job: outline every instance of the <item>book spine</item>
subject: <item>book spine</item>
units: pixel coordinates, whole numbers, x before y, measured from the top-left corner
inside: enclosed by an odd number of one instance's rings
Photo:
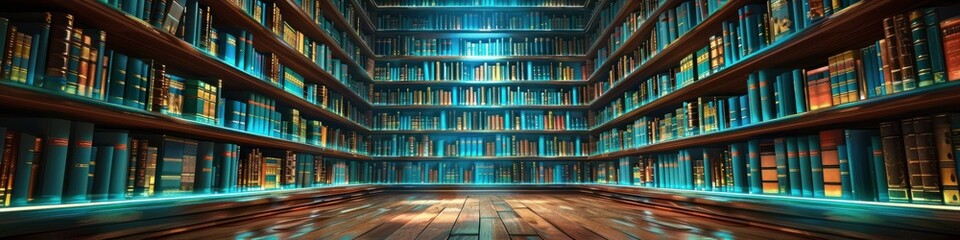
[[[71,128],[70,147],[69,149],[64,190],[63,191],[63,202],[81,202],[86,200],[89,168],[91,154],[93,143],[93,131],[94,126],[92,123],[78,122],[73,122]]]

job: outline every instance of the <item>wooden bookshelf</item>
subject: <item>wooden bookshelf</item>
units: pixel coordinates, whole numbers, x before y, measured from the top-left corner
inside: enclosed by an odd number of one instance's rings
[[[587,9],[583,6],[376,6],[377,11],[390,12],[396,11],[411,12],[441,12],[458,11],[475,12],[479,11],[484,12],[519,11],[548,11],[567,12],[582,13]]]
[[[352,70],[353,76],[358,77],[358,80],[369,83],[372,81],[366,67],[367,63],[363,62],[358,62],[352,58],[352,54],[347,53],[333,37],[332,37],[315,22],[298,6],[291,0],[280,0],[275,2],[282,12],[284,19],[294,26],[308,38],[324,42],[342,62],[346,62]],[[375,55],[364,40],[354,40],[354,45],[361,49],[361,54],[370,58]],[[351,32],[356,34],[353,30],[348,28],[345,32]],[[330,1],[320,1],[324,3]],[[342,16],[338,15],[341,20]]]
[[[83,0],[73,1],[68,4],[62,1],[46,0],[38,0],[38,4],[71,10],[70,13],[77,17],[78,22],[91,24],[107,32],[110,47],[133,56],[151,58],[166,64],[171,68],[201,76],[217,78],[223,80],[223,87],[232,91],[250,91],[260,93],[299,110],[305,116],[332,121],[336,124],[360,132],[369,132],[368,128],[296,96],[223,62],[208,54],[198,50],[191,45],[168,33],[159,31],[148,24],[119,10],[93,0]]]
[[[349,101],[362,110],[371,108],[370,102],[363,98],[357,93],[341,82],[328,72],[284,42],[283,40],[266,27],[257,22],[236,6],[223,1],[208,0],[208,5],[212,8],[218,9],[216,18],[221,18],[233,25],[240,26],[244,29],[254,34],[254,44],[277,55],[282,61],[283,65],[291,68],[303,76],[306,81],[310,81],[330,87],[334,91],[342,95],[347,97]],[[361,71],[360,78],[366,82],[372,81],[369,76],[365,71]],[[332,42],[324,43],[332,49],[336,48],[342,51],[336,43]],[[344,55],[345,62],[356,64],[353,60]],[[358,76],[356,73],[352,76]]]
[[[331,18],[337,28],[347,33],[347,34],[358,47],[362,48],[364,52],[370,56],[372,56],[373,52],[368,46],[363,38],[349,25],[344,16],[333,4],[332,1],[320,1],[321,5],[320,7],[323,12],[323,15]],[[297,6],[292,2],[295,0],[283,0],[290,6]],[[354,6],[359,8],[359,4]]]
[[[566,156],[550,157],[530,156],[524,157],[516,156],[518,157],[510,156],[495,156],[473,157],[442,157],[438,156],[416,157],[399,157],[375,156],[374,158],[378,161],[446,161],[450,160],[457,161],[513,161],[517,160],[534,161],[580,161],[587,160],[587,157],[577,156]]]
[[[650,38],[650,33],[659,21],[656,17],[668,9],[676,7],[681,2],[678,0],[668,0],[650,14],[650,18],[645,20],[630,36],[620,47],[614,50],[600,66],[594,67],[594,71],[587,80],[594,82],[602,76],[608,74],[606,70],[611,66],[617,62],[618,58],[633,51],[642,41]],[[587,57],[591,59],[597,56],[597,50],[601,47],[606,45],[611,34],[607,32],[600,36],[587,53]],[[731,9],[736,13],[737,8],[733,8],[734,2],[729,2],[715,13],[709,16],[714,17],[724,10],[730,11]],[[610,24],[604,31],[612,31],[614,27],[619,27],[623,22],[615,22]],[[694,30],[690,30],[685,36],[690,34]],[[700,24],[704,24],[707,20]],[[678,44],[676,41],[674,44]]]
[[[582,85],[587,81],[577,80],[540,80],[518,81],[375,81],[375,84],[381,86],[511,86],[518,85],[541,86],[577,86]]]
[[[802,132],[821,129],[835,129],[844,126],[863,127],[865,122],[873,123],[885,120],[895,119],[915,114],[933,113],[960,110],[956,103],[960,101],[960,82],[951,82],[900,93],[883,96],[835,106],[829,108],[806,112],[746,126],[673,140],[656,143],[636,148],[610,153],[591,156],[589,160],[613,160],[626,156],[633,156],[700,146],[717,145],[758,138],[762,136]]]
[[[478,110],[489,109],[514,109],[521,110],[519,109],[538,110],[587,110],[586,105],[517,105],[495,106],[480,106],[458,105],[385,105],[375,104],[374,111],[386,110],[419,109],[427,110],[440,109],[474,109]]]
[[[628,1],[618,12],[614,18],[614,20],[600,32],[599,36],[591,45],[586,54],[587,58],[592,59],[596,56],[599,48],[607,44],[613,30],[619,27],[631,13],[638,9],[639,5],[643,1]],[[644,29],[643,25],[648,25],[652,26],[658,22],[656,19],[660,12],[664,11],[668,6],[677,4],[678,0],[667,0],[665,3],[660,5],[651,15],[651,19],[646,19],[641,25],[641,26],[635,33]],[[608,59],[613,60],[617,55],[611,54]],[[587,26],[588,32],[593,26]],[[599,18],[599,11],[596,13]],[[626,47],[625,43],[621,48]],[[599,70],[603,68],[595,68]],[[599,23],[597,23],[597,24],[599,28]]]
[[[376,57],[377,61],[388,62],[412,62],[435,61],[493,61],[497,60],[512,61],[548,61],[569,62],[582,61],[585,55],[564,55],[550,56],[544,55],[522,56],[389,56],[377,55]]]
[[[446,130],[373,130],[378,134],[425,134],[448,135],[475,134],[489,135],[494,134],[522,134],[526,135],[533,134],[538,135],[542,134],[561,135],[584,135],[590,132],[586,130],[459,130],[450,129]]]
[[[585,32],[590,32],[594,27],[599,19],[600,15],[600,10],[610,1],[608,0],[595,0],[597,1],[595,5],[593,5],[593,10],[589,12],[588,19],[585,26]],[[590,6],[589,3],[591,2],[587,2],[586,6]]]
[[[830,55],[867,44],[880,38],[881,22],[878,16],[887,16],[897,11],[885,4],[897,4],[896,1],[886,1],[870,4],[856,4],[775,44],[751,55],[732,65],[728,65],[720,71],[660,98],[622,115],[607,123],[597,126],[593,130],[597,132],[634,120],[650,112],[669,106],[674,106],[693,97],[732,94],[742,94],[746,89],[746,77],[749,73],[766,68],[791,66],[802,67],[824,63]],[[601,96],[590,103],[590,109],[598,109],[604,107],[607,102],[619,96],[630,87],[634,86],[640,81],[646,80],[642,74],[654,74],[644,69],[666,68],[679,62],[683,55],[679,54],[672,54],[675,61],[660,63],[653,60],[660,56],[671,55],[679,45],[683,45],[679,42],[672,45],[636,70]],[[877,31],[849,31],[849,29],[877,29]],[[693,51],[703,45],[683,50]],[[817,44],[823,42],[833,42],[838,44]],[[865,19],[878,18],[873,21],[863,21]],[[809,59],[818,59],[810,63]],[[702,25],[693,30],[699,30]]]
[[[364,155],[296,142],[278,138],[254,134],[247,132],[178,118],[157,113],[103,102],[79,96],[57,94],[44,90],[22,85],[6,80],[0,80],[0,100],[2,109],[19,113],[39,114],[48,117],[55,117],[79,121],[86,121],[94,123],[97,127],[109,127],[127,129],[174,135],[199,140],[234,143],[244,145],[269,148],[291,150],[299,152],[317,154],[325,156],[351,159],[366,160],[371,158]]]
[[[377,30],[377,36],[392,36],[396,35],[405,36],[453,37],[458,38],[469,38],[472,36],[482,36],[486,38],[513,37],[527,37],[550,36],[575,37],[583,37],[583,28],[579,29],[475,29],[453,30],[432,30],[428,29],[416,30],[388,29]]]
[[[360,16],[360,23],[362,28],[366,28],[370,33],[376,33],[378,30],[374,24],[372,20],[370,12],[366,8],[362,7],[361,2],[367,2],[366,6],[369,8],[376,6],[371,0],[350,0],[355,7],[357,12]],[[365,44],[361,44],[365,48],[369,49]],[[372,52],[370,55],[373,56]]]

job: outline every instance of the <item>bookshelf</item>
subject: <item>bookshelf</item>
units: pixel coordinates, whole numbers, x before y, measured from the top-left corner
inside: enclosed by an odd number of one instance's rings
[[[0,109],[13,111],[2,118],[32,117],[55,118],[93,123],[97,132],[121,130],[134,135],[159,134],[203,142],[240,145],[235,152],[244,174],[239,187],[213,188],[209,192],[267,189],[265,174],[251,169],[283,173],[269,176],[311,178],[301,181],[275,180],[273,189],[364,183],[594,183],[705,191],[686,181],[727,180],[705,177],[711,159],[690,154],[720,149],[722,166],[741,170],[729,152],[744,142],[813,137],[834,130],[866,130],[872,138],[882,124],[957,109],[959,83],[948,79],[928,86],[885,91],[866,86],[892,64],[874,62],[888,57],[841,58],[845,51],[882,54],[880,40],[906,38],[885,31],[885,18],[923,8],[956,9],[957,5],[933,1],[831,1],[839,8],[817,20],[799,10],[780,17],[795,18],[790,33],[774,33],[768,27],[772,2],[797,4],[807,0],[692,1],[674,0],[521,0],[517,1],[349,0],[167,0],[210,7],[209,27],[228,35],[238,31],[248,37],[250,55],[262,54],[265,68],[257,72],[227,61],[216,48],[188,41],[181,31],[163,31],[111,1],[81,0],[69,2],[45,0],[10,4],[15,11],[56,11],[72,14],[77,29],[100,29],[107,33],[107,50],[164,64],[166,73],[147,70],[150,76],[167,74],[218,85],[217,105],[237,102],[264,105],[268,129],[259,131],[224,126],[230,112],[242,112],[238,106],[213,109],[225,115],[213,123],[192,120],[147,107],[129,107],[17,83],[12,78],[0,80]],[[782,107],[790,94],[805,102],[814,97],[808,88],[817,76],[807,74],[827,65],[831,74],[844,70],[844,90],[858,93],[824,106]],[[752,122],[735,126],[729,104],[740,99]],[[778,86],[754,107],[754,86],[761,82]],[[894,47],[898,52],[929,51],[910,42]],[[918,26],[900,26],[900,30],[923,35]],[[919,60],[900,56],[902,65],[920,65]],[[839,186],[861,185],[862,175]],[[781,196],[743,190],[741,194]],[[872,60],[880,69],[863,70]],[[864,171],[866,165],[855,164],[853,172]],[[841,70],[837,59],[852,62]],[[881,202],[879,183],[871,183]],[[745,34],[757,25],[762,33]],[[471,13],[469,22],[455,17]],[[938,22],[954,16],[932,16]],[[748,15],[749,9],[764,13],[757,16]],[[264,98],[249,101],[247,93]],[[776,169],[767,163],[756,169]],[[539,22],[540,26],[522,26],[528,22]],[[300,168],[295,174],[281,168]],[[717,174],[735,175],[719,169]]]

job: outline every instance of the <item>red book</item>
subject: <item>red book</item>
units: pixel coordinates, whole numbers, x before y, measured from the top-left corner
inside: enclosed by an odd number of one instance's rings
[[[947,76],[950,81],[960,80],[960,17],[955,17],[940,22],[943,40],[944,52],[944,57],[946,65]]]

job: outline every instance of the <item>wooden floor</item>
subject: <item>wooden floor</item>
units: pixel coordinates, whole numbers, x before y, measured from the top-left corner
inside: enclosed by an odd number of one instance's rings
[[[412,193],[408,194],[388,194],[344,203],[285,213],[261,218],[255,221],[235,221],[208,228],[179,233],[171,237],[177,239],[216,239],[225,238],[248,239],[285,239],[289,238],[310,239],[700,239],[704,238],[723,239],[741,238],[746,239],[790,239],[803,237],[764,228],[753,227],[748,224],[727,222],[629,204],[573,193],[490,194],[456,193]]]

